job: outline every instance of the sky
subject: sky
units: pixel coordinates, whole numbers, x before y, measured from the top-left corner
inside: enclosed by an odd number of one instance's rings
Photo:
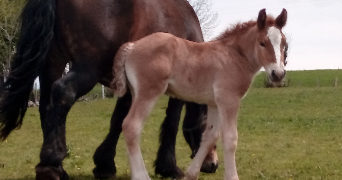
[[[266,13],[275,17],[279,15],[284,7],[288,13],[287,25],[283,28],[283,32],[288,39],[289,45],[287,70],[304,70],[327,69],[342,69],[342,0],[257,0],[212,0],[213,5],[212,10],[218,12],[218,25],[212,33],[212,37],[216,37],[232,24],[239,22],[243,22],[256,19],[260,10],[266,7]]]

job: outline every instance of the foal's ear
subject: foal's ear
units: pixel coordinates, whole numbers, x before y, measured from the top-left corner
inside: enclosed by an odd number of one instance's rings
[[[260,10],[257,21],[258,29],[260,30],[264,29],[264,28],[266,24],[266,20],[267,16],[266,13],[266,9],[261,9],[263,10]]]
[[[286,25],[287,19],[287,13],[286,9],[283,9],[281,13],[276,19],[276,24],[280,29],[284,27]]]

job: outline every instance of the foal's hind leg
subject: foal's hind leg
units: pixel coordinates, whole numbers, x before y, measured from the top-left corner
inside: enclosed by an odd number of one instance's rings
[[[102,143],[97,149],[93,157],[94,163],[97,166],[93,169],[93,173],[96,179],[105,179],[113,177],[116,173],[116,169],[114,159],[115,156],[117,143],[121,132],[122,132],[122,124],[124,119],[127,115],[132,102],[131,94],[128,92],[122,97],[117,100],[116,106],[113,114],[111,120],[110,130],[106,138]]]
[[[51,179],[54,180],[64,180],[68,179],[67,175],[62,168],[62,162],[66,155],[65,123],[67,115],[71,107],[78,98],[91,90],[95,85],[98,80],[97,75],[98,74],[85,71],[77,72],[72,70],[67,74],[53,84],[51,90],[51,96],[50,103],[47,108],[46,112],[43,116],[42,123],[43,134],[44,140],[40,155],[40,163],[36,167],[36,179],[41,180]],[[73,64],[73,69],[84,69],[82,68],[77,68],[77,64]]]
[[[150,178],[145,167],[140,147],[140,139],[143,128],[144,121],[150,113],[153,108],[155,103],[157,100],[158,95],[153,97],[147,98],[139,95],[133,98],[133,102],[129,112],[123,123],[122,128],[127,148],[128,159],[129,159],[131,170],[131,180],[150,180]]]

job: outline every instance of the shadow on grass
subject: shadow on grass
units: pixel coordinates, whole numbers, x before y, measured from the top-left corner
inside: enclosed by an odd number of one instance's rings
[[[70,176],[69,180],[95,180],[94,176],[92,175],[70,175]],[[130,180],[130,176],[126,175],[121,175],[123,176],[116,176],[115,178],[111,178],[107,180]],[[29,177],[19,178],[11,179],[13,178],[3,179],[4,180],[35,180],[35,177],[31,176]]]

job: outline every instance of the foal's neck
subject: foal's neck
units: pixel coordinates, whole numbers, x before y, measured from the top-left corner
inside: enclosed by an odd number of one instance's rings
[[[256,33],[257,35],[257,27],[256,26],[252,27],[245,33],[238,36],[237,37],[222,39],[229,50],[235,51],[237,55],[239,56],[233,60],[236,61],[237,65],[240,66],[245,69],[249,69],[253,75],[258,72],[261,68],[262,67],[258,60],[257,55],[255,48],[255,44],[257,39]]]

